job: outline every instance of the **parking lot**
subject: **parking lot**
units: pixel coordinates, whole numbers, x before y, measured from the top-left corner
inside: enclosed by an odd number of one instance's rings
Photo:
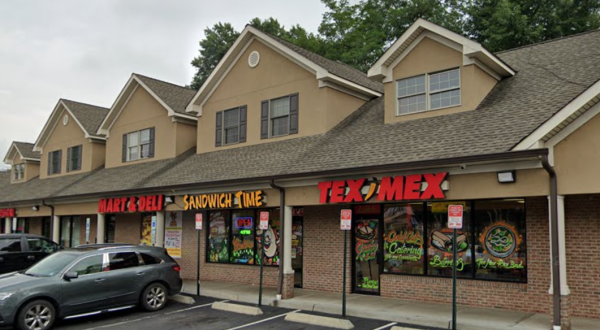
[[[55,325],[54,330],[99,330],[103,329],[126,330],[138,329],[149,330],[174,330],[197,329],[225,330],[246,329],[271,329],[310,330],[331,329],[331,328],[284,321],[286,314],[300,312],[296,310],[292,310],[267,306],[262,306],[263,316],[251,316],[211,309],[212,302],[219,301],[211,298],[201,297],[196,299],[196,303],[191,306],[170,301],[168,305],[162,311],[154,313],[143,312],[138,309],[134,309],[94,316],[61,321]],[[347,317],[354,325],[354,329],[361,330],[382,330],[389,329],[395,325],[402,325],[393,322],[352,317]],[[428,328],[414,327],[420,329]]]

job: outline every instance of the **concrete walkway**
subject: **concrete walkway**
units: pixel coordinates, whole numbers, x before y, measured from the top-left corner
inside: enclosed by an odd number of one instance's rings
[[[445,304],[394,299],[366,295],[350,294],[347,297],[347,314],[353,316],[443,328],[447,329],[451,318],[452,309],[450,304]],[[551,319],[548,315],[481,308],[459,306],[457,317],[458,329],[463,330],[548,330],[552,328],[550,323]],[[295,289],[293,299],[276,301],[276,288],[263,287],[263,304],[294,309],[299,309],[341,315],[342,294]],[[202,281],[200,289],[200,295],[205,296],[249,303],[258,303],[258,286],[254,285],[224,282]],[[572,330],[600,330],[600,319],[572,318]],[[185,280],[183,291],[190,294],[196,294],[195,281]]]

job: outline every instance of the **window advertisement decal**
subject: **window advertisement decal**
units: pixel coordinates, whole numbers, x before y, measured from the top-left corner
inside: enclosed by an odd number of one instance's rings
[[[181,247],[182,249],[182,212],[167,212],[166,226],[165,231],[164,245],[167,250],[168,254],[172,257],[177,259],[181,258],[182,252]]]
[[[377,257],[379,249],[378,238],[378,232],[379,219],[373,218],[359,218],[354,221],[353,226],[354,242],[355,282],[356,290],[366,292],[379,292],[379,269]]]
[[[254,234],[253,236],[254,228],[254,211],[233,211],[232,244],[232,250],[230,260],[233,263],[248,264],[254,264]]]
[[[143,245],[152,245],[152,214],[148,214],[143,216],[141,226],[141,235],[140,244]]]
[[[526,282],[526,265],[525,224],[525,209],[523,200],[502,200],[498,201],[475,201],[475,233],[477,241],[475,246],[476,256],[476,277],[482,279],[499,279]]]
[[[389,273],[416,274],[424,274],[424,260],[425,240],[423,235],[424,231],[424,220],[423,203],[418,204],[390,205],[385,206],[384,219],[384,239],[383,244],[384,262],[383,264],[384,272]]]
[[[451,276],[453,263],[453,239],[452,230],[447,228],[448,222],[448,205],[462,205],[464,212],[464,222],[462,230],[457,230],[457,258],[456,262],[457,268],[457,273],[459,277],[472,277],[472,244],[470,236],[471,231],[470,216],[471,211],[468,202],[441,202],[439,203],[428,203],[427,205],[430,211],[428,221],[428,238],[429,242],[428,253],[428,274],[432,275]]]
[[[263,245],[262,237],[263,231],[257,227],[256,233],[257,247],[257,258],[259,266],[261,261],[259,252],[261,248],[263,248],[264,256],[264,265],[279,265],[279,251],[281,243],[280,236],[280,213],[279,209],[271,209],[269,212],[269,226],[264,235],[264,243]]]
[[[229,211],[219,211],[217,212],[211,212],[209,220],[208,245],[208,258],[210,262],[227,263],[229,262],[229,228],[227,220],[229,217]]]

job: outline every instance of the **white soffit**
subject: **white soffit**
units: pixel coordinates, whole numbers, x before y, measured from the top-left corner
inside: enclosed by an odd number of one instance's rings
[[[461,46],[458,50],[462,52],[464,59],[464,64],[471,64],[476,61],[483,64],[489,68],[500,77],[508,77],[516,74],[513,69],[487,50],[480,44],[451,31],[423,19],[419,19],[409,27],[369,70],[367,74],[370,78],[378,80],[391,80],[391,71],[396,64],[399,57],[403,56],[414,47],[414,44],[422,40],[423,34],[437,41],[447,40],[451,45],[456,44]],[[443,39],[433,37],[435,34]],[[450,48],[456,49],[454,46]]]
[[[330,73],[324,68],[311,61],[282,44],[268,35],[253,27],[248,25],[242,32],[236,41],[229,49],[190,102],[186,108],[186,112],[197,112],[200,117],[202,114],[202,106],[213,93],[253,40],[257,39],[273,50],[315,75],[317,80],[324,81],[334,81],[338,84],[357,93],[374,97],[378,97],[383,94],[380,93]]]

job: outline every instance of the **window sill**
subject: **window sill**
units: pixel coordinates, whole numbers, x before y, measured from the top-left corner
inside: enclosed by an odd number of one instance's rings
[[[403,114],[399,114],[397,111],[395,117],[401,117],[413,115],[417,114],[428,113],[432,113],[437,111],[446,109],[457,108],[462,106],[462,104],[457,104],[459,105],[454,105],[438,108],[428,110],[424,110],[410,113]]]
[[[125,164],[128,163],[132,163],[144,160],[146,160],[154,158],[155,157],[144,157],[146,158],[141,158],[133,160],[128,160],[124,162],[121,163]]]

